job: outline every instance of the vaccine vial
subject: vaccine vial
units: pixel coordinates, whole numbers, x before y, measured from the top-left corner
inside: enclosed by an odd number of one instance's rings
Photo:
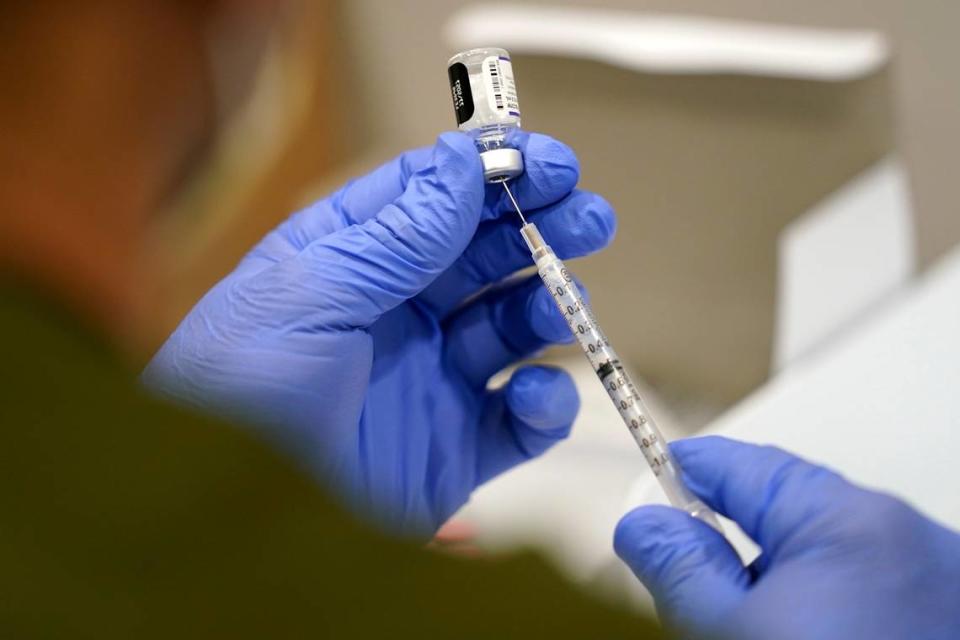
[[[521,116],[511,61],[507,51],[500,48],[478,48],[462,52],[452,57],[448,63],[448,72],[454,108],[459,130],[472,136],[476,143],[483,163],[485,179],[489,182],[503,182],[524,173],[523,160],[521,152],[509,146],[509,133],[520,128]]]

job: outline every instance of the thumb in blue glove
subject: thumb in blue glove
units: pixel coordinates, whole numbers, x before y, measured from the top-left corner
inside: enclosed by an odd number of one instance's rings
[[[926,519],[898,499],[854,487],[838,475],[775,448],[752,446],[714,436],[677,442],[671,447],[693,491],[712,507],[735,521],[762,549],[762,555],[747,568],[723,537],[711,528],[677,510],[664,507],[642,507],[625,516],[615,534],[615,550],[652,593],[665,623],[701,637],[718,638],[813,640],[874,638],[935,640],[960,637],[960,536]]]
[[[572,382],[563,372],[540,367],[519,369],[503,389],[487,391],[487,380],[503,368],[569,336],[565,324],[536,278],[497,284],[531,261],[513,219],[499,217],[509,211],[502,189],[484,185],[479,157],[470,137],[444,133],[433,148],[409,152],[291,218],[266,237],[232,273],[203,298],[153,360],[143,376],[149,386],[177,399],[247,420],[320,477],[334,483],[352,503],[399,531],[429,534],[465,502],[476,485],[540,453],[567,434],[578,406]],[[602,248],[614,235],[614,214],[600,197],[574,189],[578,176],[577,161],[568,147],[544,136],[522,133],[514,140],[524,153],[528,170],[514,182],[517,196],[558,252],[572,258]]]
[[[367,215],[356,211],[344,216],[341,228],[318,238],[292,236],[287,238],[294,248],[291,254],[235,285],[234,294],[262,303],[243,309],[249,322],[284,323],[349,330],[369,328],[386,313],[419,293],[453,263],[466,247],[479,224],[485,194],[478,157],[469,140],[457,135],[446,135],[439,138],[428,163],[409,178],[403,191],[392,201]],[[280,232],[297,234],[295,224]],[[270,313],[270,319],[256,316],[257,311]]]

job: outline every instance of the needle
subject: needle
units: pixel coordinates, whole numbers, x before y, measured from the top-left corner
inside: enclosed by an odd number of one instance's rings
[[[502,180],[501,183],[509,198],[520,218],[523,224],[526,226],[527,222],[518,203],[510,189],[506,181],[507,180]]]

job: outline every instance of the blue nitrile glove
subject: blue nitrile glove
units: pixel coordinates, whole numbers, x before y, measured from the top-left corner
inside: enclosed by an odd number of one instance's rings
[[[567,435],[579,406],[574,384],[564,372],[546,367],[522,367],[503,389],[491,393],[484,388],[492,374],[554,342],[569,340],[569,330],[536,276],[484,289],[532,263],[502,187],[484,185],[479,157],[471,138],[453,133],[441,135],[434,147],[409,152],[294,216],[266,237],[233,272],[202,299],[159,352],[144,374],[147,385],[175,398],[267,426],[266,433],[322,477],[333,480],[358,507],[372,510],[395,530],[429,534],[466,501],[475,487],[505,470],[540,454]],[[524,152],[527,172],[513,183],[514,193],[558,253],[570,258],[599,250],[611,240],[615,226],[613,211],[601,197],[573,189],[578,179],[578,162],[568,147],[543,135],[521,133],[513,140]]]
[[[628,514],[620,523],[615,534],[615,550],[653,594],[664,621],[697,637],[769,640],[856,640],[863,639],[908,640],[960,639],[960,537],[922,516],[900,500],[856,487],[838,475],[775,448],[743,444],[716,436],[675,442],[671,448],[686,475],[691,489],[714,509],[736,521],[762,549],[762,556],[745,568],[732,548],[714,529],[680,511],[664,507],[642,507]]]

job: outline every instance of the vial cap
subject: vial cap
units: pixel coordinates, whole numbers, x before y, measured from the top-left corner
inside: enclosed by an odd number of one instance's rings
[[[487,182],[496,182],[517,177],[523,173],[524,165],[522,153],[516,149],[504,147],[480,152],[484,173],[484,177]]]

